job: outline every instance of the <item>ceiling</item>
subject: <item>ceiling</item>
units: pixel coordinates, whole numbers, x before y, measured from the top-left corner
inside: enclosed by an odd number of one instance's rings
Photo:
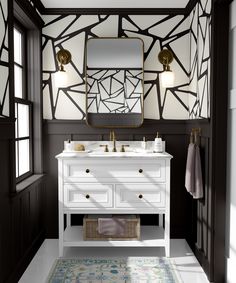
[[[185,8],[189,0],[144,0],[146,1],[140,0],[85,0],[79,0],[81,1],[75,0],[41,0],[42,4],[47,8]]]

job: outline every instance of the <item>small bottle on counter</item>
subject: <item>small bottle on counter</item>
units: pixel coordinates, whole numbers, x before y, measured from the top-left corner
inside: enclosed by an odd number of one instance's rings
[[[157,131],[157,135],[154,141],[153,151],[158,153],[159,152],[163,152],[163,145],[162,140],[158,132]]]
[[[143,141],[141,141],[141,148],[144,150],[146,150],[147,145],[146,140],[145,136],[144,138],[143,136]]]
[[[68,140],[64,142],[64,150],[67,151],[72,151],[72,144],[70,139],[68,139]]]

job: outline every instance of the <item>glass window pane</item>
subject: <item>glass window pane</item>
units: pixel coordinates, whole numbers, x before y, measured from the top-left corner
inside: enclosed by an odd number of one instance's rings
[[[15,93],[15,97],[22,98],[23,98],[22,81],[22,68],[19,67],[15,65],[14,68],[14,81]]]
[[[19,177],[19,172],[18,169],[19,171],[18,164],[18,142],[16,142],[15,145],[16,160],[16,177]]]
[[[22,141],[18,141],[19,145],[19,175],[21,175],[29,171],[30,169],[29,151],[29,140],[20,140]]]
[[[17,63],[21,65],[22,63],[22,36],[20,32],[16,29],[14,27],[14,61]]]
[[[19,102],[18,107],[18,137],[20,138],[29,136],[29,106],[24,104],[20,104]]]

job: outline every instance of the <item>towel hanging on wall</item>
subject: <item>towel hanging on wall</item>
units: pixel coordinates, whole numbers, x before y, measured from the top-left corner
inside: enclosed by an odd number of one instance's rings
[[[187,191],[192,195],[194,199],[199,199],[203,197],[203,191],[202,172],[201,165],[200,150],[198,144],[197,132],[195,129],[194,134],[194,142],[193,139],[193,130],[192,130],[190,139],[190,143],[188,148],[187,159],[186,167],[185,182],[185,186]]]

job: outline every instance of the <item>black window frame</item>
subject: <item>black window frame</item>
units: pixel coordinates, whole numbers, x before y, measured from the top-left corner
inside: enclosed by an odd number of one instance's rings
[[[22,64],[18,64],[14,59],[14,71],[16,65],[22,69],[22,98],[14,96],[14,103],[16,108],[20,104],[29,106],[29,135],[24,137],[18,137],[15,132],[15,145],[18,149],[16,153],[18,157],[15,156],[15,162],[18,162],[18,166],[16,166],[19,175],[19,144],[18,141],[25,140],[29,140],[29,171],[26,172],[20,175],[16,176],[16,183],[18,183],[32,175],[34,171],[33,168],[33,123],[32,119],[33,115],[33,102],[29,100],[29,95],[27,90],[28,80],[27,82],[28,77],[28,73],[27,50],[27,29],[16,19],[14,19],[14,29],[21,33],[22,39],[22,47],[21,45],[22,53]],[[18,123],[18,119],[16,119],[16,123]],[[16,109],[15,111],[15,118],[16,116]],[[16,130],[18,132],[18,125]],[[17,115],[18,117],[18,110]]]

